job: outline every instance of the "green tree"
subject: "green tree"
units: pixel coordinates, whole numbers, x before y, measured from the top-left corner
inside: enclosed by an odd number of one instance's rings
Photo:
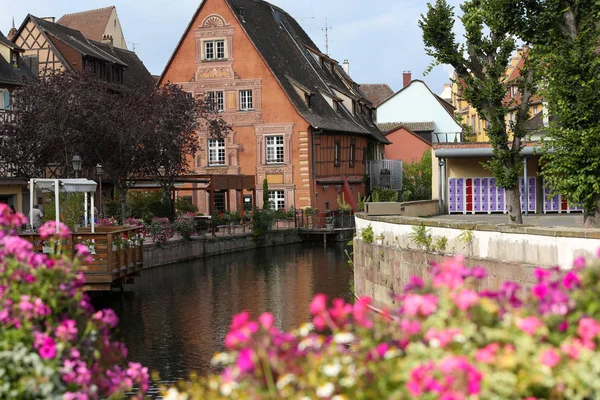
[[[423,153],[421,160],[413,163],[403,163],[403,184],[402,201],[431,200],[432,194],[432,158],[431,151],[428,150]]]
[[[584,225],[588,227],[600,227],[600,124],[600,60],[597,49],[600,41],[600,0],[501,0],[494,3],[497,9],[508,14],[520,9],[519,18],[513,26],[515,33],[525,41],[530,43],[541,66],[544,82],[542,93],[551,117],[544,139],[543,166],[543,176],[554,194],[562,194],[572,203],[581,204],[584,209]]]
[[[268,184],[268,180],[265,178],[263,182],[263,209],[266,210],[271,208],[270,206],[269,189]]]
[[[487,121],[486,132],[493,148],[493,158],[484,165],[497,178],[497,185],[506,189],[507,197],[507,206],[510,222],[515,223],[522,223],[519,182],[522,162],[520,153],[526,133],[525,123],[529,116],[529,102],[534,89],[535,77],[533,64],[528,61],[517,82],[507,82],[505,72],[509,64],[512,52],[516,50],[516,42],[510,32],[511,20],[504,18],[498,18],[498,10],[490,6],[491,0],[466,0],[461,7],[463,14],[460,19],[465,29],[465,44],[458,43],[453,30],[455,21],[454,7],[448,5],[447,0],[437,0],[434,5],[428,3],[428,11],[426,15],[422,15],[419,24],[422,30],[427,53],[434,58],[434,64],[448,64],[453,66],[464,90],[463,97],[477,110],[479,115]],[[517,110],[514,122],[509,124],[505,121],[508,110],[514,104],[506,104],[504,100],[510,85],[518,85],[522,100]]]

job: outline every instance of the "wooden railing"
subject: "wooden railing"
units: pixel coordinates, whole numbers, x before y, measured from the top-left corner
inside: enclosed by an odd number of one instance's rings
[[[112,228],[97,228],[94,234],[88,229],[81,229],[78,233],[74,233],[66,240],[62,242],[63,250],[71,256],[74,252],[74,244],[94,240],[93,252],[92,257],[94,262],[80,266],[86,277],[86,290],[110,290],[112,283],[131,283],[135,277],[140,275],[143,265],[143,245],[138,244],[123,248],[114,245],[116,238],[128,237],[132,238],[142,230],[136,227],[116,227]],[[43,242],[38,234],[24,234],[20,236],[34,244],[34,251],[44,252]]]

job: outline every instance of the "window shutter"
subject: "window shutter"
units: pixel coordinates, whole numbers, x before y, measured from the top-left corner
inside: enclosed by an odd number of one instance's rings
[[[10,110],[10,95],[9,91],[4,91],[4,107],[6,110]]]

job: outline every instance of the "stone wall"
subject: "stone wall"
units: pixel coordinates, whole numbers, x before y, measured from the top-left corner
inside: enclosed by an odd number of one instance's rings
[[[532,269],[537,266],[559,266],[564,269],[570,268],[574,258],[579,255],[592,257],[600,246],[600,229],[553,228],[483,224],[476,224],[472,222],[400,217],[376,217],[359,214],[356,219],[357,235],[354,245],[355,289],[357,296],[371,296],[377,306],[392,305],[390,292],[401,290],[413,274],[427,279],[429,263],[442,262],[459,254],[465,255],[465,265],[470,266],[478,265],[487,268],[489,277],[481,283],[483,288],[497,288],[504,280],[510,280],[526,286],[532,283]],[[435,246],[444,237],[447,242],[445,250],[427,251],[414,243],[414,226],[424,225]],[[370,225],[373,230],[373,243],[364,243],[360,233]]]
[[[148,269],[195,259],[234,252],[249,250],[261,247],[267,247],[300,243],[302,242],[302,238],[298,236],[295,230],[267,232],[264,237],[259,240],[255,240],[252,234],[248,234],[220,237],[199,237],[192,240],[187,240],[179,239],[170,241],[166,244],[160,247],[153,244],[148,244],[144,245],[144,269]]]

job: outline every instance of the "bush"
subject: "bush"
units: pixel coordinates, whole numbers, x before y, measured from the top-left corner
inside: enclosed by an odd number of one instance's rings
[[[192,235],[196,232],[196,225],[193,214],[182,214],[175,219],[173,226],[174,231],[181,235],[185,239],[190,240]]]
[[[255,238],[258,238],[262,236],[271,229],[275,221],[275,212],[270,210],[263,210],[255,209],[252,215],[252,220],[251,224]]]
[[[396,202],[398,199],[398,191],[391,189],[385,189],[381,187],[375,187],[370,196],[373,202]]]
[[[159,247],[167,243],[168,240],[173,237],[173,228],[169,219],[165,218],[154,217],[150,225],[147,233],[151,236],[155,244]]]
[[[37,399],[93,399],[119,396],[137,383],[145,391],[148,386],[148,371],[139,364],[131,363],[126,367],[120,367],[126,358],[126,350],[122,343],[111,341],[111,330],[117,325],[117,318],[112,310],[94,311],[87,295],[82,292],[84,277],[81,272],[76,272],[80,264],[79,259],[72,261],[62,254],[62,242],[69,237],[68,227],[60,223],[58,236],[55,222],[49,222],[40,228],[41,239],[49,242],[55,251],[55,255],[50,257],[32,251],[32,245],[14,234],[14,227],[26,222],[22,214],[12,214],[6,205],[0,204],[0,379],[0,398]],[[77,256],[91,263],[88,247],[83,244],[76,244]]]
[[[82,219],[85,213],[84,197],[84,193],[59,193],[60,211],[60,220],[65,222],[70,229],[74,229],[76,224],[82,224]],[[55,221],[56,217],[55,198],[53,193],[44,195],[44,221]]]
[[[420,161],[413,163],[407,163],[403,164],[403,190],[402,201],[432,200],[432,160],[431,151],[425,151]]]
[[[178,197],[175,202],[175,207],[177,215],[186,214],[193,214],[193,215],[197,214],[198,210],[198,208],[192,203],[191,198],[187,197]]]
[[[171,216],[170,203],[163,198],[163,193],[159,191],[146,192],[136,191],[128,192],[128,206],[130,213],[133,217],[140,218],[147,222],[151,221],[153,217],[165,218]]]
[[[600,264],[584,269],[585,259],[577,258],[571,271],[561,271],[557,268],[535,270],[535,285],[524,292],[516,283],[506,282],[497,290],[479,290],[481,283],[487,279],[485,269],[465,267],[460,257],[440,265],[432,264],[428,282],[414,276],[401,294],[395,296],[397,307],[377,313],[370,312],[371,300],[363,297],[351,305],[337,298],[329,308],[325,295],[317,295],[309,306],[313,321],[291,332],[281,332],[274,324],[273,315],[263,314],[254,322],[246,312],[235,316],[225,340],[227,352],[213,356],[213,363],[223,368],[221,375],[197,379],[181,387],[194,399],[318,398],[335,399],[600,399],[600,351],[600,311],[597,294],[600,287]],[[169,398],[176,398],[177,390],[171,389]]]

